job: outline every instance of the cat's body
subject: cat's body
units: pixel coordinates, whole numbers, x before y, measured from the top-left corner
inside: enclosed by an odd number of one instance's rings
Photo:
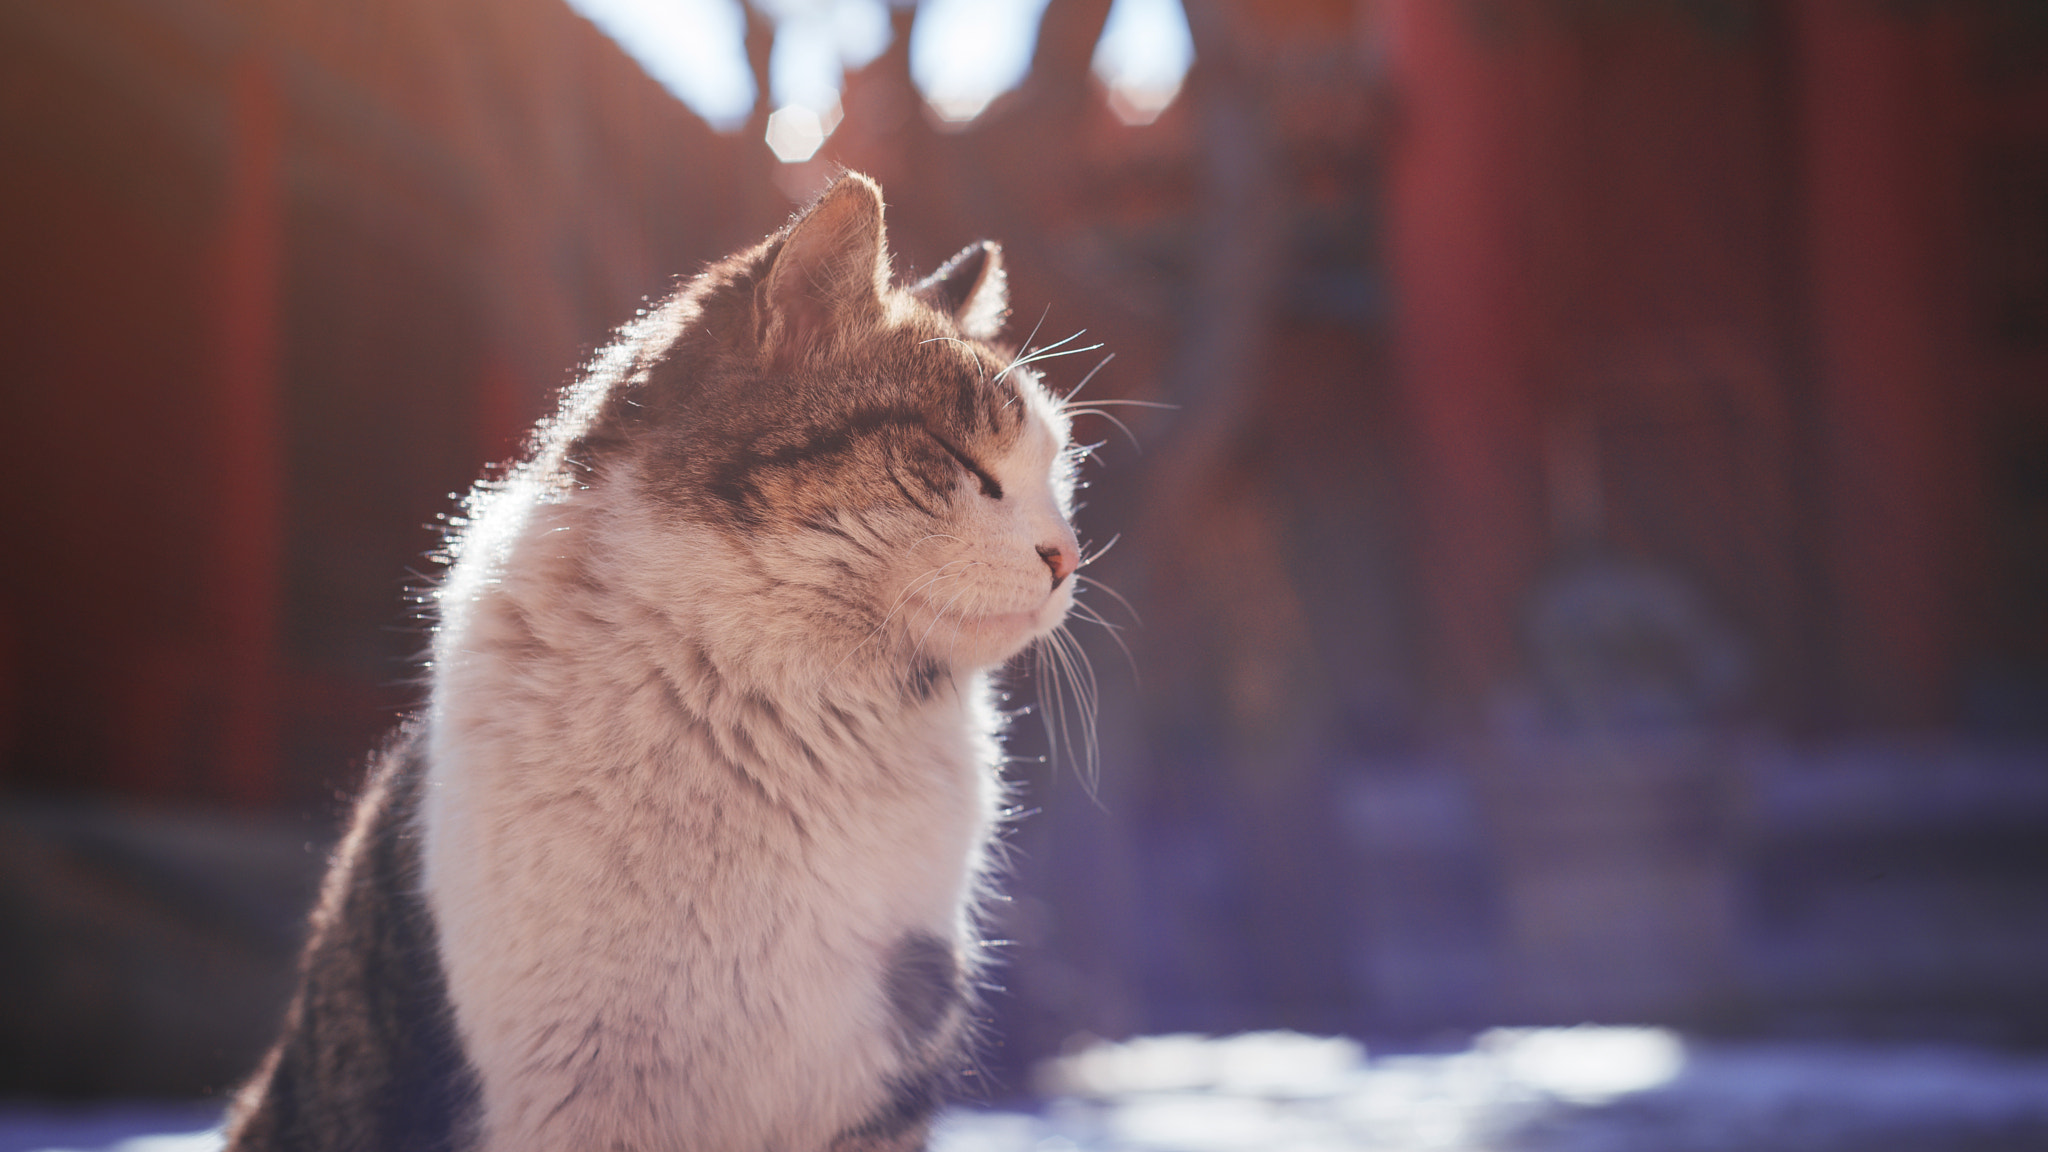
[[[379,764],[316,914],[304,989],[279,1045],[237,1105],[230,1147],[855,1152],[920,1148],[941,1087],[965,1063],[970,983],[980,959],[975,920],[1000,802],[998,728],[983,673],[1059,625],[1070,604],[1078,549],[1067,519],[1072,471],[1063,415],[1028,373],[987,343],[1005,310],[998,251],[977,245],[913,290],[890,287],[878,188],[846,176],[779,236],[714,268],[626,331],[542,431],[533,460],[475,495],[438,603],[430,706]]]

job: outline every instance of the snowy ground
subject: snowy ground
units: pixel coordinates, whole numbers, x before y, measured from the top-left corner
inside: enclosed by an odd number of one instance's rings
[[[1461,1053],[1372,1056],[1354,1041],[1267,1032],[1222,1040],[1168,1036],[1090,1048],[1044,1069],[1045,1106],[1033,1113],[956,1110],[941,1123],[933,1152],[1760,1152],[2037,1152],[2048,1147],[2048,1059],[1949,1047],[1698,1043],[1660,1029],[1583,1028],[1489,1031]],[[72,1111],[0,1106],[0,1152],[209,1152],[219,1146],[205,1113],[190,1106],[134,1106]]]

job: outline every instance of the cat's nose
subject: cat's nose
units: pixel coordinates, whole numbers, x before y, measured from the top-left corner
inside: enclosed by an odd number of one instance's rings
[[[1052,573],[1052,586],[1056,589],[1077,567],[1076,551],[1073,547],[1064,545],[1041,545],[1036,547],[1037,553],[1046,564]]]

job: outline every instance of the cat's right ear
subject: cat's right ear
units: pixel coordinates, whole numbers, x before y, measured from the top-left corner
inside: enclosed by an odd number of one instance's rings
[[[756,285],[756,335],[767,358],[785,363],[843,334],[878,322],[883,314],[882,295],[889,281],[889,261],[885,244],[881,190],[870,178],[847,172],[797,218],[774,251],[769,269]]]
[[[995,241],[983,240],[962,250],[928,277],[911,288],[913,294],[930,306],[953,317],[964,335],[979,340],[993,339],[999,332],[1008,314],[1007,280],[1000,247]]]

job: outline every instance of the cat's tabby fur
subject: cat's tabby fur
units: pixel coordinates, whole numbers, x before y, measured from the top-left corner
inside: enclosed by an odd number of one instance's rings
[[[472,493],[438,591],[429,704],[380,758],[326,883],[283,1036],[234,1105],[231,1149],[480,1149],[489,1152],[858,1152],[919,1149],[943,1086],[967,1061],[969,990],[981,959],[975,923],[1000,802],[998,726],[983,674],[1059,626],[1072,600],[1078,546],[1069,523],[1073,460],[1063,411],[1012,353],[990,344],[1007,310],[999,249],[977,244],[914,288],[892,286],[878,187],[848,174],[775,237],[712,268],[625,329],[539,431],[528,462]]]

